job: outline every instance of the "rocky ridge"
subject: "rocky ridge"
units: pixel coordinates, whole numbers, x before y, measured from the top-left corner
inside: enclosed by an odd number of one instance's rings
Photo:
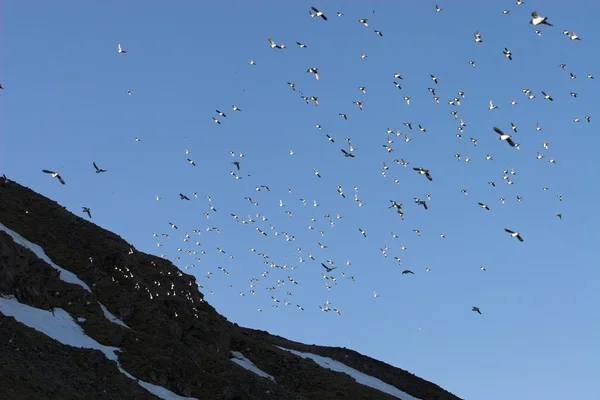
[[[206,302],[193,276],[182,272],[167,260],[140,252],[119,236],[73,214],[57,203],[13,181],[3,178],[0,182],[0,223],[43,249],[51,261],[74,274],[89,287],[89,291],[79,285],[62,280],[60,272],[27,248],[15,242],[9,234],[0,229],[0,296],[14,296],[19,302],[44,310],[63,309],[78,321],[85,334],[103,345],[121,348],[119,362],[123,369],[139,379],[165,388],[181,396],[203,399],[392,399],[396,397],[358,383],[349,375],[324,368],[312,361],[282,350],[278,346],[331,358],[366,374],[377,378],[417,398],[424,400],[460,400],[457,396],[408,372],[362,355],[349,349],[303,344],[261,331],[244,328],[230,322]],[[116,362],[108,360],[101,351],[64,345],[2,313],[0,308],[0,399],[154,399],[158,398],[118,371]],[[231,361],[231,351],[240,352],[275,380],[261,377]],[[102,306],[125,324],[109,320]]]

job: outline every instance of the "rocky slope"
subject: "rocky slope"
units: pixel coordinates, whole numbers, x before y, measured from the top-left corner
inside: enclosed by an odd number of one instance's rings
[[[0,296],[14,296],[19,302],[44,310],[63,309],[78,321],[85,334],[101,344],[121,348],[117,358],[123,369],[140,380],[165,388],[181,396],[210,399],[391,399],[395,397],[358,383],[349,375],[324,368],[311,360],[297,356],[276,346],[328,357],[385,382],[416,398],[426,400],[460,400],[456,396],[412,374],[347,349],[301,344],[265,332],[243,328],[228,321],[204,300],[194,277],[182,272],[166,260],[139,252],[122,238],[73,214],[60,205],[13,181],[1,179],[0,184],[0,223],[29,241],[40,246],[52,262],[73,273],[88,286],[89,290],[64,278],[59,271],[0,229]],[[65,345],[3,314],[0,308],[0,399],[153,399],[158,398],[119,371],[117,362],[108,360],[101,351]],[[262,377],[231,361],[231,351],[240,352],[274,380]],[[125,323],[119,324],[109,320],[101,306]]]

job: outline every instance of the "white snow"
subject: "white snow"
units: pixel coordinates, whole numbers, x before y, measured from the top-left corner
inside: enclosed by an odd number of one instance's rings
[[[87,284],[81,280],[73,273],[55,264],[45,253],[41,247],[27,240],[17,233],[9,229],[0,222],[0,230],[4,231],[12,237],[15,242],[31,250],[34,254],[54,268],[60,271],[60,279],[68,283],[77,284],[89,292],[91,291]]]
[[[4,231],[11,236],[16,243],[31,250],[34,254],[54,268],[60,271],[60,279],[66,282],[76,284],[80,286],[89,292],[91,291],[88,285],[71,272],[57,265],[48,257],[40,246],[29,241],[17,233],[11,230],[0,223],[0,230]],[[100,304],[100,306],[106,318],[110,321],[130,329],[126,324],[111,313],[108,310],[104,305]]]
[[[270,379],[275,382],[274,377],[261,370],[251,361],[245,357],[242,353],[235,351],[231,351],[231,361],[232,361],[246,369],[254,373],[259,376]]]
[[[277,346],[278,348],[292,353],[303,358],[310,358],[322,367],[335,371],[345,373],[355,379],[358,383],[375,389],[403,400],[420,400],[401,391],[395,387],[376,378],[363,373],[335,360],[310,353],[305,353]]]
[[[102,345],[86,335],[82,329],[73,319],[69,313],[60,308],[55,308],[54,313],[29,306],[20,302],[12,296],[7,298],[0,297],[0,312],[7,316],[12,316],[18,321],[66,345],[81,348],[88,348],[97,349],[103,352],[109,360],[113,360],[117,361],[118,357],[113,351],[120,350],[116,347],[110,347]]]
[[[58,308],[54,308],[54,313],[29,306],[20,302],[12,296],[8,297],[0,297],[0,312],[7,316],[11,316],[21,323],[47,335],[63,344],[81,348],[88,348],[97,349],[103,352],[108,359],[116,361],[120,371],[131,379],[136,379],[130,374],[123,370],[118,361],[118,355],[114,352],[121,350],[116,347],[105,346],[90,338],[65,310]],[[198,400],[198,399],[180,396],[172,392],[165,388],[158,386],[139,380],[137,380],[137,383],[156,396],[165,400]]]
[[[109,321],[127,328],[130,329],[124,322],[112,314],[103,304],[99,303],[100,306],[105,316]]]

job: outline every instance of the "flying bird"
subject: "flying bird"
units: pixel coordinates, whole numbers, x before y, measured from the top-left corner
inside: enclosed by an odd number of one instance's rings
[[[96,164],[97,163],[93,162],[93,165],[96,171],[94,172],[99,173],[107,172],[107,170],[99,168]]]
[[[554,26],[548,22],[547,21],[547,17],[538,16],[540,15],[535,11],[534,10],[531,14],[532,18],[529,23],[535,26],[542,24],[550,26]]]
[[[312,11],[316,12],[315,13],[314,16],[320,17],[325,21],[327,21],[327,18],[325,14],[321,11],[314,7],[311,7]],[[313,16],[313,14],[310,15]]]
[[[480,314],[482,314],[479,308],[475,306],[473,306],[472,309],[472,311],[476,312]]]
[[[58,179],[61,184],[65,185],[65,182],[58,172],[56,172],[44,169],[42,172],[49,174],[54,178]]]
[[[319,79],[318,68],[312,67],[306,70],[307,73],[311,73],[314,74],[315,77],[318,81]]]
[[[515,147],[515,143],[512,141],[511,136],[512,135],[505,134],[503,131],[496,127],[493,127],[494,131],[500,135],[499,139],[507,142],[511,147]]]
[[[122,49],[120,44],[118,44],[118,53],[121,54],[127,53],[127,51]]]
[[[89,207],[82,207],[82,211],[85,213],[87,213],[90,218],[92,218],[91,213],[91,211]]]
[[[414,168],[412,169],[416,171],[420,174],[423,175],[425,175],[429,181],[432,181],[432,178],[430,174],[428,169],[425,169],[421,167],[417,167],[419,168]]]
[[[523,240],[519,233],[505,228],[504,230],[512,236],[510,237],[516,238],[521,242],[523,242]]]
[[[345,157],[347,157],[354,158],[355,156],[351,153],[345,150],[346,149],[341,149],[341,150]]]

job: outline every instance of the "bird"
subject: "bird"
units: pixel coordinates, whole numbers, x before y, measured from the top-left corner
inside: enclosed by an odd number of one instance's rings
[[[65,185],[65,182],[58,172],[56,172],[44,169],[42,172],[49,174],[54,178],[58,179],[61,184]]]
[[[318,81],[319,79],[318,68],[313,67],[309,67],[306,72],[308,73],[312,73]]]
[[[550,100],[548,101],[553,101],[553,98],[549,95],[543,91],[541,91],[541,92],[545,99]]]
[[[99,168],[95,162],[93,162],[93,167],[94,165],[95,171],[96,173],[100,173],[107,172],[107,170]]]
[[[511,136],[512,135],[505,134],[503,131],[496,127],[493,127],[493,130],[500,135],[500,138],[499,139],[507,142],[511,147],[515,147],[515,143],[512,141]]]
[[[306,45],[302,43],[297,41],[296,43],[299,47],[300,48],[307,48],[307,45]]]
[[[273,48],[282,49],[286,47],[283,43],[279,45],[278,45],[273,41],[271,37],[269,37],[267,38],[270,44],[270,47]]]
[[[325,14],[321,11],[314,7],[311,7],[312,11],[316,12],[315,13],[314,16],[319,17],[320,17],[325,21],[327,21],[327,18]],[[311,15],[312,17],[312,14]]]
[[[480,202],[478,203],[480,207],[484,209],[489,211],[489,209],[488,205]]]
[[[85,213],[87,213],[90,218],[92,218],[91,213],[91,211],[89,207],[82,207],[82,211]]]
[[[321,264],[323,268],[325,268],[328,273],[332,271],[338,267],[328,267],[326,264],[322,263]]]
[[[531,14],[532,18],[529,23],[535,26],[542,24],[550,26],[554,26],[548,22],[547,21],[547,17],[538,16],[540,15],[535,11],[534,10]]]
[[[354,158],[355,158],[355,155],[351,153],[350,153],[344,149],[341,149],[342,154],[343,153],[345,157]]]
[[[581,40],[581,38],[574,32],[576,31],[571,31],[570,35],[569,36],[570,40]]]
[[[520,233],[510,230],[506,228],[504,230],[512,236],[510,237],[516,238],[521,242],[523,242],[524,241],[520,235]]]
[[[377,35],[381,37],[383,36],[382,32],[378,30],[374,30],[374,31]]]
[[[423,175],[425,175],[429,181],[432,181],[432,178],[430,174],[428,169],[425,169],[421,167],[417,167],[419,168],[414,168],[412,169],[416,171],[420,174]]]
[[[473,306],[472,309],[472,311],[476,312],[480,314],[482,314],[479,308],[475,306]]]
[[[474,33],[474,41],[477,43],[481,43],[483,42],[480,32],[479,34],[479,30],[476,30]]]
[[[401,274],[413,274],[415,273],[409,270],[405,270],[401,272],[403,273]]]
[[[118,53],[121,54],[127,53],[127,51],[122,49],[120,44],[118,44]]]
[[[507,58],[512,61],[512,53],[510,49],[509,51],[509,49],[505,47],[503,51],[503,53],[505,56]]]

